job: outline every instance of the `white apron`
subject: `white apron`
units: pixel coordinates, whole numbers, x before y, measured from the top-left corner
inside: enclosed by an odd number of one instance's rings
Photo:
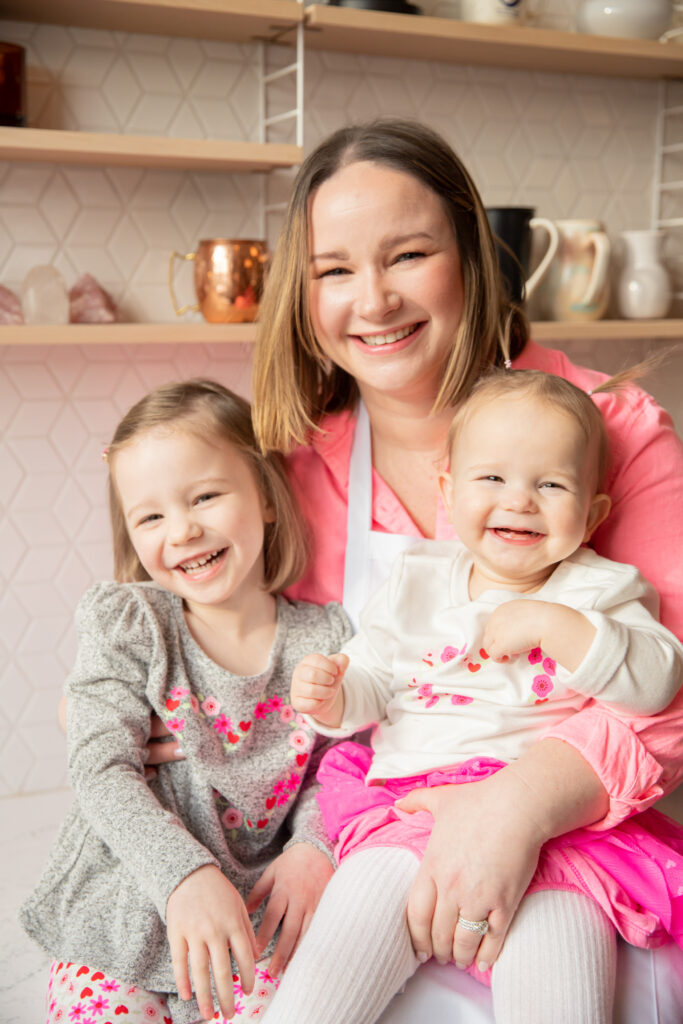
[[[372,530],[372,450],[369,417],[364,405],[361,401],[358,408],[350,461],[347,520],[347,530],[343,598],[343,605],[357,631],[360,613],[370,597],[390,575],[391,566],[399,554],[419,541],[421,537],[385,533]]]
[[[372,450],[369,417],[362,401],[358,409],[350,462],[343,603],[355,629],[362,609],[371,595],[389,576],[392,563],[400,553],[418,542],[419,537],[383,533],[372,530]],[[683,1024],[683,953],[677,946],[670,945],[654,951],[637,949],[620,940],[619,946],[614,1024]],[[402,994],[395,996],[376,1024],[415,1024],[417,1020],[438,1021],[442,1024],[494,1024],[490,990],[451,965],[442,966],[431,960],[409,980]]]

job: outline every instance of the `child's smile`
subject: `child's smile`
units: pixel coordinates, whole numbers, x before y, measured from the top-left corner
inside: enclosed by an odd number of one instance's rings
[[[457,434],[451,455],[451,472],[442,477],[444,497],[459,538],[473,554],[474,574],[483,585],[533,592],[547,580],[556,565],[579,548],[588,538],[607,507],[595,493],[597,481],[597,447],[588,443],[577,422],[564,410],[529,395],[511,394],[475,405]]]
[[[182,597],[190,610],[194,604],[237,608],[251,588],[262,589],[264,526],[269,514],[264,510],[259,488],[250,466],[235,446],[218,438],[207,438],[191,425],[149,430],[118,451],[112,468],[131,539],[141,563],[153,581]]]

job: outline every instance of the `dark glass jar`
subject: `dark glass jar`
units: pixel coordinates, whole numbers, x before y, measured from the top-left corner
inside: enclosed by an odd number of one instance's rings
[[[25,53],[24,48],[16,44],[0,41],[0,125],[16,127],[22,127],[26,125],[25,103]]]

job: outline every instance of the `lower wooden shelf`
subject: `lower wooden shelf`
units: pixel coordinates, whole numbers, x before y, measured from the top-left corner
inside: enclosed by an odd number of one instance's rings
[[[174,323],[125,323],[103,324],[35,325],[0,326],[0,345],[47,345],[198,344],[254,343],[256,335],[256,325],[252,323],[238,324]]]
[[[0,326],[0,345],[163,344],[207,344],[254,343],[258,331],[255,323],[235,324],[212,324],[200,322],[184,323],[138,323]],[[551,344],[569,340],[613,341],[639,339],[683,341],[683,319],[665,319],[661,320],[606,320],[591,322],[533,322],[531,333],[534,340],[542,344]]]

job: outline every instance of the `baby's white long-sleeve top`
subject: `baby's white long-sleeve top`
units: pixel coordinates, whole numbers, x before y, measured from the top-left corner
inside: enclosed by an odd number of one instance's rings
[[[560,564],[540,590],[528,595],[491,589],[472,602],[467,595],[472,556],[458,541],[425,541],[406,551],[396,560],[389,581],[374,594],[361,615],[359,632],[342,648],[351,658],[343,683],[345,705],[343,722],[335,730],[313,722],[318,732],[328,736],[344,736],[377,722],[371,741],[375,754],[368,780],[413,775],[475,757],[492,757],[507,762],[516,759],[549,729],[594,698],[626,713],[653,714],[670,704],[682,681],[683,649],[677,638],[657,621],[658,595],[634,567],[606,560],[585,547]],[[502,603],[520,598],[562,603],[583,613],[596,629],[596,635],[578,670],[571,673],[537,649],[496,664],[482,647],[483,630],[493,610]]]

